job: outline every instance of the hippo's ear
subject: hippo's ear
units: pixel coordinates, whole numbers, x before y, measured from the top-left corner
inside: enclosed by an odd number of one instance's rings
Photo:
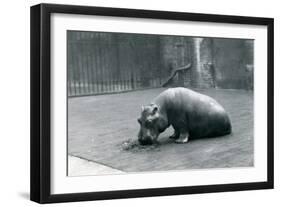
[[[145,111],[144,110],[144,106],[142,104],[141,108],[141,112]]]
[[[156,105],[154,105],[154,107],[152,111],[153,115],[154,114],[158,111],[158,106]]]

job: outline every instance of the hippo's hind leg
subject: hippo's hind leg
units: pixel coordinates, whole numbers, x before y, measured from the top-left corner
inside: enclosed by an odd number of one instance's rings
[[[175,140],[175,143],[182,144],[183,143],[187,143],[189,139],[189,133],[187,132],[183,133],[180,133],[180,134],[179,138]]]

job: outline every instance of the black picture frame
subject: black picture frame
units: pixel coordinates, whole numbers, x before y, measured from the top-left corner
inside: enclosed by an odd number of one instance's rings
[[[40,203],[47,203],[62,202],[95,200],[128,198],[154,196],[160,196],[217,192],[250,190],[261,189],[271,189],[274,185],[274,149],[273,145],[274,119],[274,108],[273,104],[274,88],[274,74],[273,70],[274,56],[273,52],[274,36],[274,20],[270,18],[206,14],[143,10],[82,6],[47,4],[40,4],[31,7],[31,34],[30,39],[31,55],[30,59],[31,65],[31,142],[30,160],[31,162],[30,187],[30,200]],[[68,194],[51,194],[51,176],[51,164],[50,155],[51,145],[50,141],[51,119],[50,109],[51,105],[51,87],[50,83],[51,75],[50,54],[51,50],[50,45],[50,38],[51,26],[50,17],[52,13],[59,13],[123,17],[175,20],[200,22],[215,23],[228,23],[237,24],[260,25],[267,26],[267,72],[268,76],[267,85],[267,91],[268,95],[267,100],[267,125],[268,129],[267,134],[267,181],[263,182],[255,182],[232,184],[225,184],[196,186],[174,187],[147,189],[125,190],[118,191],[92,192]]]

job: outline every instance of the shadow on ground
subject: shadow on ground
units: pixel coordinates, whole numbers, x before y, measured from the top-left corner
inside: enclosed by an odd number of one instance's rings
[[[29,200],[30,198],[30,194],[27,192],[18,192],[19,197],[24,198],[22,199]]]
[[[68,99],[68,151],[70,155],[75,156],[103,164],[125,172],[176,170],[206,168],[240,167],[253,166],[253,93],[241,90],[226,90],[216,89],[196,90],[212,97],[222,104],[230,116],[232,124],[233,134],[222,137],[192,140],[186,144],[176,144],[167,137],[172,133],[171,127],[159,136],[159,143],[157,146],[124,148],[124,143],[131,141],[136,139],[139,128],[137,120],[140,113],[141,105],[147,104],[164,89],[162,88],[109,95],[92,96]]]

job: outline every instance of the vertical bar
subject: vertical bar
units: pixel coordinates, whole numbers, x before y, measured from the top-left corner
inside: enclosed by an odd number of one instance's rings
[[[89,48],[90,46],[89,55],[89,61],[91,72],[91,93],[94,94],[96,93],[96,84],[95,80],[96,76],[95,72],[96,68],[96,62],[94,58],[93,58],[95,53],[94,52],[95,48],[94,47],[93,41],[94,33],[92,32],[90,33]]]
[[[96,32],[94,33],[93,34],[93,51],[92,58],[94,62],[95,69],[94,70],[94,76],[95,90],[95,94],[98,94],[99,92],[98,74],[99,67],[98,60],[98,45],[97,36]]]
[[[124,68],[124,64],[123,60],[125,55],[123,51],[125,43],[126,44],[124,41],[123,41],[122,40],[122,44],[119,44],[118,55],[120,68],[119,66],[118,70],[119,68],[118,73],[117,85],[118,91],[121,91],[122,89],[122,72],[121,68]],[[123,52],[123,53],[122,57],[120,54]]]
[[[123,85],[124,83],[123,87],[123,91],[127,91],[127,74],[129,73],[130,69],[130,64],[127,62],[131,59],[127,58],[126,57],[126,61],[127,63],[125,69],[124,67],[125,70],[123,72]]]
[[[112,75],[113,71],[112,62],[113,58],[112,57],[112,43],[111,45],[112,41],[111,40],[112,34],[107,34],[109,35],[108,37],[107,50],[108,68],[109,72],[108,81],[108,91],[111,92],[112,92]]]
[[[79,89],[79,95],[84,95],[83,81],[83,77],[82,62],[81,57],[82,59],[81,50],[81,33],[79,32],[77,32],[77,39],[78,37],[77,45],[76,45],[78,49],[77,50],[78,67],[77,69],[78,73]]]
[[[127,71],[129,66],[128,65],[128,61],[130,61],[130,58],[127,57],[129,57],[128,53],[129,54],[133,51],[129,51],[127,50],[131,49],[128,44],[128,42],[126,42],[126,45],[124,47],[123,52],[126,54],[123,59],[123,67],[121,69],[122,86],[122,91],[126,90],[125,89],[125,75]],[[130,39],[129,41],[131,41]]]
[[[162,54],[161,39],[159,38],[161,38],[160,34],[157,38],[157,42],[156,51],[158,59],[158,63],[157,65],[159,73],[158,82],[158,87],[162,86],[161,85],[163,72],[162,74]]]
[[[114,34],[115,49],[116,55],[116,71],[115,75],[116,75],[114,78],[114,91],[119,91],[119,86],[120,70],[120,53],[119,49],[121,41],[120,42],[119,34]]]
[[[113,49],[112,45],[113,47],[112,43],[113,35],[112,33],[110,34],[109,35],[108,49],[107,47],[108,51],[108,55],[109,65],[108,64],[109,68],[109,91],[112,92],[113,90],[113,83],[112,85],[113,81],[112,83],[114,69],[113,60],[114,62],[112,47]]]
[[[80,32],[81,38],[80,42],[80,46],[81,62],[81,66],[82,78],[83,94],[84,95],[88,94],[87,93],[87,85],[86,87],[87,83],[86,84],[87,76],[87,70],[85,66],[85,59],[84,44],[85,44],[84,41],[84,32]]]
[[[67,33],[67,78],[68,94],[67,92],[68,97],[72,95],[72,90],[71,86],[72,80],[72,73],[73,63],[71,58],[72,54],[71,55],[72,51],[70,50],[71,38],[71,33],[69,30]]]
[[[107,89],[107,76],[106,65],[105,52],[106,54],[105,50],[106,38],[104,34],[102,32],[101,34],[102,41],[101,48],[101,54],[102,66],[102,70],[103,76],[102,74],[103,89],[103,93],[105,93]]]
[[[134,84],[134,68],[132,68],[130,75],[130,79],[131,89],[134,90],[135,89]]]
[[[99,61],[100,65],[99,63],[100,75],[99,79],[101,86],[101,92],[104,92],[104,87],[103,83],[104,85],[103,81],[104,82],[103,72],[103,68],[102,53],[102,45],[103,47],[102,42],[101,33],[98,33],[99,42],[98,47],[99,45],[98,49],[99,47]]]
[[[85,32],[86,37],[87,41],[84,43],[86,44],[85,47],[85,62],[87,70],[88,75],[87,78],[88,90],[88,94],[91,94],[92,93],[91,86],[92,88],[91,79],[92,75],[91,70],[91,66],[89,62],[90,46],[90,34],[89,32]]]
[[[85,64],[85,50],[84,52],[85,48],[84,47],[85,45],[83,32],[80,32],[81,37],[80,44],[80,53],[81,69],[80,67],[81,71],[80,70],[81,74],[82,82],[83,95],[87,94],[87,88],[86,84],[87,85],[86,81],[87,77],[87,72],[86,72],[87,70]]]
[[[86,58],[87,57],[86,54],[87,50],[86,52],[86,34],[85,32],[81,32],[82,34],[82,42],[81,40],[82,44],[81,43],[82,47],[82,63],[83,67],[84,81],[84,88],[85,94],[88,94],[89,93],[88,86],[88,77],[89,77],[87,65]]]
[[[100,64],[99,57],[99,38],[98,33],[95,33],[95,56],[94,56],[96,64],[96,77],[95,77],[97,89],[97,95],[100,91],[100,66],[99,62]]]
[[[107,48],[108,48],[108,35],[110,34],[106,33],[104,35],[104,43],[103,48],[104,53],[103,55],[104,59],[104,63],[105,79],[105,92],[108,92],[109,90],[109,78],[110,70],[108,61],[109,61],[108,57],[109,53],[108,55],[109,52]]]
[[[97,68],[97,72],[96,70],[97,74],[96,81],[97,81],[98,93],[100,93],[102,89],[100,88],[102,87],[101,84],[101,68],[100,64],[101,66],[100,57],[100,40],[99,33],[96,33],[96,45],[95,43],[96,49],[96,56]]]
[[[83,77],[84,93],[85,95],[89,93],[88,88],[88,70],[86,62],[86,36],[85,32],[81,32],[82,37],[81,44],[82,62]]]
[[[102,65],[101,63],[102,73],[102,79],[103,93],[105,93],[107,89],[106,70],[106,65],[105,52],[106,54],[105,50],[106,36],[105,37],[104,33],[100,33],[101,41],[101,61]]]
[[[90,42],[90,32],[86,32],[87,42],[85,46],[86,53],[85,56],[86,60],[86,64],[88,72],[88,93],[89,95],[92,94],[92,81],[91,83],[92,77],[92,73],[90,61],[90,51],[91,47]]]
[[[98,81],[97,75],[98,77],[98,69],[97,54],[98,56],[97,51],[97,41],[96,32],[93,32],[92,35],[92,52],[91,59],[94,65],[94,69],[93,73],[94,75],[93,79],[95,94],[99,93],[98,92],[98,88],[99,90],[97,79]]]
[[[115,62],[116,62],[115,57],[115,43],[114,34],[112,34],[111,39],[110,47],[111,55],[110,54],[111,60],[111,92],[114,92],[114,80],[116,71],[116,67]]]
[[[78,42],[78,37],[79,33],[78,32],[74,32],[74,39],[75,39],[73,43],[74,43],[73,46],[73,53],[74,57],[73,57],[75,65],[75,71],[74,69],[75,75],[75,84],[74,88],[75,86],[76,95],[80,95],[80,90],[81,90],[80,86],[80,82],[79,67],[79,59]]]

